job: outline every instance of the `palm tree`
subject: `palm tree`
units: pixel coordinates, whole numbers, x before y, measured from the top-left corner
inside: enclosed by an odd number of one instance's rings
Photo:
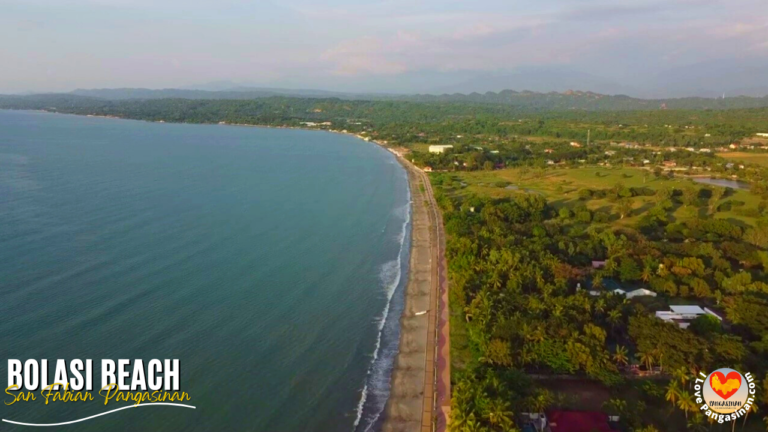
[[[645,266],[643,270],[641,276],[641,280],[645,281],[643,282],[648,282],[650,279],[652,275],[652,270],[649,268],[651,267]]]
[[[603,287],[603,278],[601,274],[597,273],[593,276],[592,283],[593,288],[598,289]]]
[[[676,403],[680,396],[681,390],[678,384],[678,382],[673,380],[669,383],[665,397],[665,399],[671,403],[675,407]]]
[[[652,353],[648,352],[643,352],[645,353],[639,353],[636,355],[638,359],[641,363],[645,364],[648,371],[651,371],[654,360]]]
[[[607,320],[611,325],[611,327],[615,327],[620,321],[622,317],[621,311],[618,309],[613,309],[609,311],[608,315]]]
[[[696,412],[687,423],[687,427],[690,431],[695,432],[706,432],[708,428],[707,427],[704,422],[704,416],[700,413]]]
[[[686,422],[688,419],[688,411],[695,411],[697,407],[696,406],[693,396],[687,391],[684,390],[680,392],[679,397],[677,404],[680,409],[684,411]]]
[[[628,363],[627,349],[623,346],[619,345],[617,345],[615,351],[613,355],[613,360],[619,365],[624,364],[622,365],[627,365]]]
[[[659,349],[657,349],[652,352],[653,358],[660,360],[659,361],[660,371],[664,372],[663,371],[663,357],[664,353]]]
[[[506,431],[513,422],[514,414],[510,409],[509,403],[500,398],[495,398],[489,402],[485,410],[485,417],[489,423],[495,426],[502,426]]]
[[[554,401],[552,394],[547,390],[543,389],[536,392],[536,394],[531,396],[526,399],[525,404],[530,411],[536,413],[540,413],[550,406],[551,406]]]
[[[684,388],[690,377],[689,374],[688,370],[683,366],[673,371],[673,374],[674,378],[678,380],[683,388]]]
[[[603,408],[611,415],[621,415],[626,412],[627,405],[626,401],[618,399],[614,399],[612,398],[607,401],[603,404]]]
[[[742,427],[742,431],[743,430],[746,424],[747,420],[748,417],[751,412],[755,412],[755,414],[758,410],[757,403],[753,403],[748,410],[746,410]]]

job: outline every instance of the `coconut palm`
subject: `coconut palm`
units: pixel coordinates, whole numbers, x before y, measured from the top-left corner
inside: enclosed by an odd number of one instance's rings
[[[627,365],[628,363],[627,349],[624,346],[618,345],[615,350],[614,354],[613,355],[613,360],[619,365]]]
[[[504,399],[495,398],[489,402],[484,411],[484,416],[488,421],[491,424],[495,426],[500,426],[504,428],[504,430],[508,430],[509,426],[513,423],[514,413],[511,411],[509,402],[502,400]]]
[[[641,280],[645,281],[643,282],[648,282],[650,279],[652,275],[652,271],[650,267],[646,266],[643,270],[641,276]]]
[[[679,397],[677,402],[677,406],[682,410],[683,410],[685,415],[686,421],[688,420],[688,411],[695,411],[697,408],[693,396],[687,391],[684,390],[680,392]]]
[[[636,355],[637,359],[646,366],[647,370],[651,372],[653,364],[654,361],[653,354],[650,352],[641,352]]]
[[[759,411],[757,404],[758,403],[753,403],[748,410],[746,410],[742,427],[742,431],[743,430],[746,424],[748,417],[751,412],[755,412],[755,413]]]
[[[622,315],[620,310],[618,309],[613,309],[609,311],[607,319],[612,328],[617,326],[620,321],[621,321]]]
[[[627,408],[627,404],[625,400],[615,399],[611,398],[603,404],[603,408],[611,415],[621,415],[626,412]]]
[[[598,289],[603,287],[603,278],[601,274],[597,273],[593,276],[592,283],[593,288]]]
[[[687,423],[687,429],[693,432],[706,432],[708,429],[704,421],[704,416],[699,412],[693,414],[693,415]]]
[[[688,370],[683,366],[673,371],[673,377],[678,380],[683,388],[685,388],[686,383],[688,382],[690,378]]]
[[[678,382],[673,380],[669,383],[665,397],[666,400],[670,402],[674,407],[680,396],[681,390],[678,384]]]
[[[536,413],[540,413],[553,404],[554,400],[553,395],[547,390],[543,389],[537,391],[535,395],[530,396],[524,401],[524,405],[532,412]]]
[[[663,357],[664,353],[661,350],[657,349],[652,352],[652,354],[654,359],[658,359],[660,368],[660,371],[663,371]]]

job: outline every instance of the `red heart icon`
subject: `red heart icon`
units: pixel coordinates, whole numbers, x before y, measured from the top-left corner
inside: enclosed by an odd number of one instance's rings
[[[737,392],[741,385],[741,377],[739,373],[734,371],[730,372],[726,377],[722,372],[716,371],[710,375],[710,385],[713,391],[723,399],[727,399]]]

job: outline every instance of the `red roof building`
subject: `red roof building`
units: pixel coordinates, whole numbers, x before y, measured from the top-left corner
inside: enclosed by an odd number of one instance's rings
[[[552,432],[612,432],[614,431],[609,424],[607,415],[600,412],[576,411],[552,411],[547,414],[549,425]]]

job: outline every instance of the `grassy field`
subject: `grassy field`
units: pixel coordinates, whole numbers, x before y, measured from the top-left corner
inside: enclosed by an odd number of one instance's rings
[[[751,163],[763,166],[768,166],[768,153],[757,153],[735,152],[729,152],[727,153],[717,153],[717,156],[727,159],[735,161],[739,161],[747,163]]]
[[[615,204],[606,199],[579,200],[578,193],[580,189],[608,189],[620,183],[627,187],[646,187],[652,189],[667,187],[680,189],[690,185],[705,187],[706,185],[694,183],[691,179],[681,177],[670,179],[663,176],[657,179],[652,172],[641,168],[623,167],[606,167],[586,166],[578,168],[552,168],[545,170],[532,170],[510,169],[490,171],[458,172],[449,174],[453,180],[452,184],[443,189],[450,194],[459,195],[476,194],[482,196],[503,197],[518,193],[539,193],[546,197],[554,207],[568,206],[572,207],[579,203],[583,203],[591,210],[614,211]],[[632,214],[619,221],[623,225],[631,225],[656,204],[655,197],[641,197],[632,198],[634,206]],[[694,217],[708,217],[706,203],[702,202],[702,206],[696,207],[679,206],[674,209],[672,215],[676,220]],[[746,203],[741,209],[756,208],[761,199],[745,190],[736,190],[719,202],[737,200]],[[755,220],[732,211],[716,213],[714,217],[752,225]]]

